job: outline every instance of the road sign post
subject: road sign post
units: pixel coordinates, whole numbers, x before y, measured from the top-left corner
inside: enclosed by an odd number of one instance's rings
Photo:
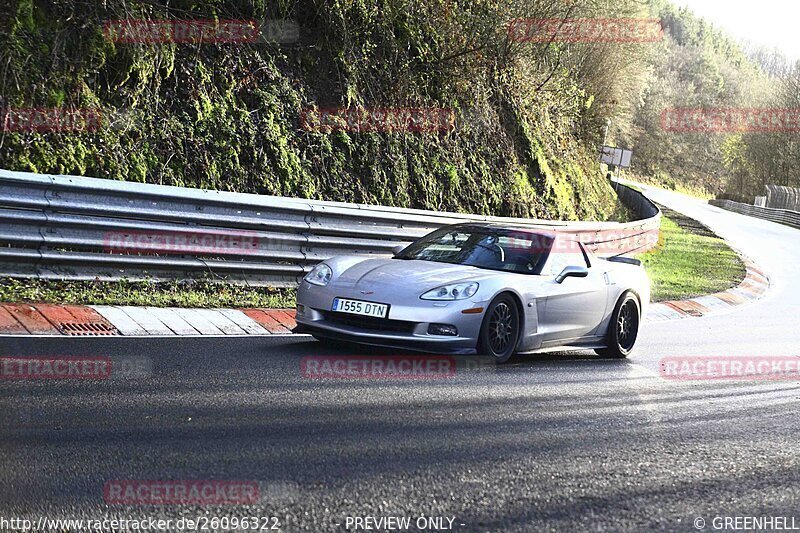
[[[614,167],[617,177],[616,183],[618,183],[621,169],[630,167],[633,153],[631,150],[615,147],[603,146],[601,152],[601,162]]]

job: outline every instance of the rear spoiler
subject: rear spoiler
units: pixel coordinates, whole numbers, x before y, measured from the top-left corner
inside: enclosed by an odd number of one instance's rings
[[[620,256],[616,256],[605,259],[611,262],[628,264],[638,266],[642,266],[642,262],[640,260],[632,258]]]

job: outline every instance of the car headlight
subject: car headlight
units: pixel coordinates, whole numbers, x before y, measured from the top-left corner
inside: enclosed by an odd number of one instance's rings
[[[305,281],[314,285],[325,286],[329,283],[332,277],[332,270],[328,265],[321,263],[315,266],[304,278]]]
[[[423,294],[420,298],[424,300],[463,300],[471,297],[478,291],[479,285],[476,281],[469,283],[465,283],[446,285],[431,290]]]

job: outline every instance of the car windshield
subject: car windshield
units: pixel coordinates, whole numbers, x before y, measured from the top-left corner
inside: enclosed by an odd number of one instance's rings
[[[396,256],[397,259],[412,260],[420,260],[461,265],[533,275],[540,275],[554,241],[554,237],[544,234],[513,229],[504,229],[472,226],[444,227],[428,235],[413,243]]]

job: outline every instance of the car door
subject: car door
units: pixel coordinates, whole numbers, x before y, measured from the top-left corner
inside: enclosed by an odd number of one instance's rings
[[[608,288],[604,271],[597,265],[592,265],[589,258],[580,245],[576,245],[573,250],[558,250],[551,253],[544,267],[543,274],[549,278],[545,286],[547,295],[543,312],[540,316],[540,330],[543,334],[542,339],[545,343],[579,338],[594,335],[605,315]],[[580,266],[588,268],[588,277],[568,277],[561,283],[557,283],[555,278],[566,266]]]

